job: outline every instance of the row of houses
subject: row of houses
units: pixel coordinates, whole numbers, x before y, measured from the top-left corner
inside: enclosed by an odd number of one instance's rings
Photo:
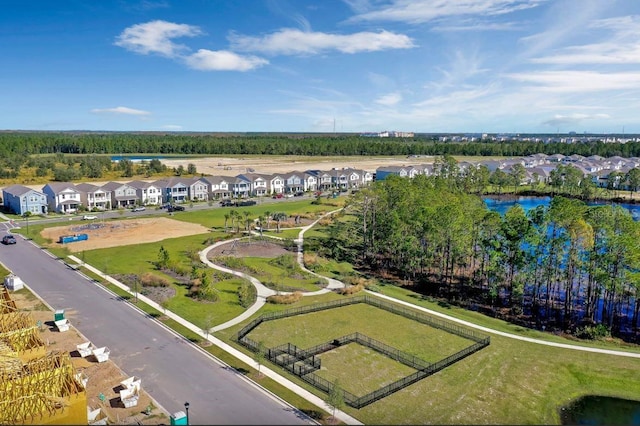
[[[129,182],[112,181],[102,185],[88,183],[52,182],[44,185],[41,191],[22,185],[13,185],[3,189],[3,204],[6,209],[22,216],[28,212],[33,215],[42,215],[50,212],[63,213],[74,213],[80,210],[99,211],[122,208],[129,208],[140,205],[152,206],[168,203],[182,203],[194,201],[204,201],[267,196],[278,194],[296,193],[309,191],[344,190],[358,188],[368,184],[373,180],[373,174],[364,170],[349,168],[327,170],[317,170],[297,171],[281,174],[244,173],[235,177],[219,176],[206,176],[190,178],[177,177],[148,181],[137,180]]]
[[[616,156],[606,158],[596,155],[587,157],[576,154],[568,156],[557,154],[550,155],[539,153],[528,156],[506,159],[491,159],[480,161],[475,163],[466,161],[458,162],[457,164],[460,174],[470,170],[484,165],[492,173],[499,169],[509,174],[517,164],[522,165],[526,171],[521,184],[528,184],[539,182],[549,183],[552,171],[559,165],[570,165],[580,171],[584,177],[589,177],[597,186],[604,187],[610,186],[610,176],[615,176],[614,187],[625,189],[621,177],[628,173],[632,169],[640,167],[640,157],[627,158]],[[379,167],[376,171],[375,176],[376,180],[381,180],[390,175],[395,175],[412,178],[419,174],[430,176],[438,173],[438,164],[425,164],[402,166],[391,166]]]

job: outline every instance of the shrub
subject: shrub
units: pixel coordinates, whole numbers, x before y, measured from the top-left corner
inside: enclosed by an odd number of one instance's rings
[[[177,274],[183,276],[190,276],[191,269],[190,266],[175,262],[173,262],[169,265],[169,269],[176,273]]]
[[[165,287],[169,286],[169,282],[166,278],[157,276],[148,272],[143,274],[140,278],[141,285],[145,287]]]
[[[268,303],[277,304],[292,304],[297,302],[302,299],[302,292],[298,291],[293,293],[277,295],[268,296],[266,300]]]
[[[243,282],[238,289],[238,294],[239,302],[242,307],[247,308],[253,304],[257,298],[257,292],[254,286],[247,282]]]
[[[589,340],[594,340],[611,336],[610,331],[604,324],[598,324],[594,326],[588,325],[580,327],[576,330],[576,337]]]
[[[268,262],[272,265],[281,267],[288,271],[296,270],[298,267],[297,261],[295,255],[291,254],[286,254],[276,257]]]
[[[344,281],[347,286],[337,291],[339,294],[348,295],[354,294],[359,292],[375,284],[375,280],[371,279],[366,279],[360,276],[348,275],[350,276],[345,277]]]

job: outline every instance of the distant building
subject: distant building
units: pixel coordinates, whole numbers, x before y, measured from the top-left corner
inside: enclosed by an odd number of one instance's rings
[[[394,137],[413,138],[416,134],[413,132],[391,131],[384,131],[380,132],[367,132],[359,134],[362,137],[378,137],[382,138],[387,137]]]

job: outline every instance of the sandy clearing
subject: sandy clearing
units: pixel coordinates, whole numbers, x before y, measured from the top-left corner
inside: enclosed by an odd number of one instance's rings
[[[47,247],[63,245],[58,242],[60,236],[87,233],[88,239],[84,241],[80,241],[64,244],[72,252],[78,252],[88,250],[160,241],[169,238],[207,233],[209,229],[201,225],[176,220],[164,217],[157,218],[145,218],[137,219],[87,223],[83,222],[70,225],[47,228],[42,231],[42,236],[53,241]],[[90,224],[103,226],[96,229],[79,229]]]

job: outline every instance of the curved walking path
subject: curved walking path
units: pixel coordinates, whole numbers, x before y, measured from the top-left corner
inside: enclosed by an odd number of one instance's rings
[[[211,333],[219,331],[240,323],[254,315],[266,302],[267,297],[277,294],[275,290],[268,288],[253,276],[211,262],[208,258],[208,253],[215,248],[248,237],[240,237],[235,239],[219,241],[207,247],[200,252],[200,260],[209,267],[249,280],[256,289],[257,293],[257,298],[253,305],[240,315],[222,324],[220,324],[210,329]],[[297,246],[297,261],[303,271],[328,281],[328,285],[324,288],[317,291],[309,292],[302,292],[303,296],[313,296],[323,294],[345,286],[344,283],[334,279],[325,277],[307,269],[304,264],[303,257],[303,243],[304,233],[315,225],[323,218],[336,213],[342,209],[338,209],[324,214],[310,224],[300,228],[297,239],[294,240]],[[282,239],[281,237],[273,236],[267,236],[276,239]]]

